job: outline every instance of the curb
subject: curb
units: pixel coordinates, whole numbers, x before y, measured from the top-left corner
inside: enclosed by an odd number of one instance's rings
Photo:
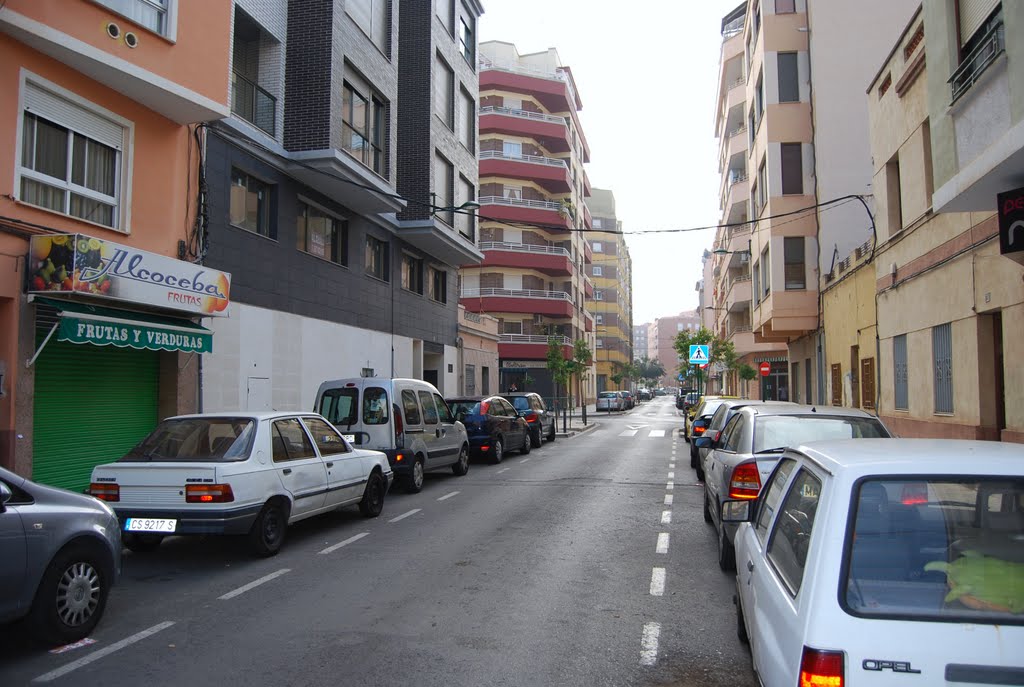
[[[556,435],[561,438],[569,438],[575,435],[585,433],[596,429],[600,424],[596,422],[592,422],[585,426],[573,427],[571,425],[568,432],[556,432]]]

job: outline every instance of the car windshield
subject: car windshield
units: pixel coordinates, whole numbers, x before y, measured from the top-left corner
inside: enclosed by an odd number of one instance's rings
[[[526,397],[513,397],[506,400],[511,401],[514,407],[518,410],[530,410],[529,399]]]
[[[889,438],[889,434],[878,420],[868,417],[816,416],[807,415],[760,415],[756,419],[753,442],[753,453],[765,452],[809,442],[833,439],[866,438]]]
[[[357,423],[358,389],[351,387],[332,389],[325,391],[321,399],[318,412],[334,425],[347,427]]]
[[[449,400],[447,402],[452,412],[455,416],[476,415],[481,413],[480,403],[475,401]]]
[[[850,531],[840,595],[847,611],[858,615],[925,618],[960,622],[1024,624],[1024,479],[932,477],[922,479],[880,478],[867,479],[854,488]]]
[[[249,455],[255,434],[256,424],[252,418],[219,417],[215,418],[188,418],[164,420],[152,432],[120,460],[124,462],[151,461],[234,461],[245,460]]]

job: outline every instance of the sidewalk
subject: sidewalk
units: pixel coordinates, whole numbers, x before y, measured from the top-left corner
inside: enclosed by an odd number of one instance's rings
[[[598,425],[597,421],[598,417],[595,404],[588,404],[586,411],[586,425],[583,423],[582,408],[576,408],[571,412],[567,413],[565,421],[560,413],[557,417],[557,421],[556,426],[557,436],[563,438],[595,429]]]

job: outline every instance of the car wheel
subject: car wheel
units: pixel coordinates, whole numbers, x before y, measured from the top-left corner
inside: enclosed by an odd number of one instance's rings
[[[542,437],[541,428],[538,426],[535,432],[530,432],[530,442],[533,448],[537,448],[541,447],[543,439]]]
[[[406,491],[409,493],[418,493],[422,490],[424,482],[424,464],[422,458],[417,457],[414,463],[409,477],[406,482]]]
[[[737,593],[735,597],[736,617],[737,628],[736,630],[738,640],[745,645],[749,644],[749,639],[745,625],[745,621],[741,603],[741,598],[737,590]]]
[[[551,427],[547,441],[550,442],[554,442],[556,439],[556,428],[555,423],[552,423]]]
[[[703,518],[706,523],[713,523],[713,521],[709,505],[709,501],[706,491],[704,495],[703,512]]]
[[[161,544],[163,536],[155,534],[125,533],[123,540],[124,546],[134,553],[145,553],[155,551]]]
[[[493,442],[492,451],[492,461],[494,464],[498,464],[502,462],[503,458],[503,444],[501,439],[498,439]]]
[[[528,455],[532,449],[532,439],[531,434],[528,430],[523,436],[523,443],[522,447],[520,451],[521,455]]]
[[[382,512],[386,488],[386,483],[381,473],[375,471],[371,473],[367,482],[362,499],[359,503],[359,509],[362,515],[368,518],[376,517]]]
[[[278,502],[268,502],[259,513],[249,532],[250,545],[256,554],[263,557],[269,557],[277,554],[284,542],[287,528],[287,515],[284,507]]]
[[[697,464],[696,471],[697,477],[700,482],[705,482],[705,473],[701,465]]]
[[[721,571],[728,572],[735,570],[735,550],[733,544],[729,543],[725,535],[724,526],[719,528],[718,539],[718,561]]]
[[[458,461],[452,466],[453,473],[457,476],[462,476],[466,475],[469,469],[469,454],[468,449],[464,444],[461,449]]]
[[[95,628],[103,613],[108,596],[112,572],[110,563],[105,553],[96,547],[81,543],[73,543],[56,555],[47,568],[40,582],[29,616],[29,621],[33,635],[41,641],[54,644],[67,644],[84,638]]]

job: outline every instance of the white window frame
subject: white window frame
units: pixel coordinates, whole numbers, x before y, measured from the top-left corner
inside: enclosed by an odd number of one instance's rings
[[[81,222],[126,234],[131,234],[131,197],[133,170],[134,123],[58,85],[22,68],[20,75],[19,95],[14,162],[14,197],[16,201]],[[28,203],[21,198],[21,181],[23,176],[85,196],[108,202],[108,197],[101,197],[90,189],[74,185],[69,181],[55,179],[21,167],[24,129],[24,116],[27,107],[26,94],[29,87],[43,91],[63,100],[82,111],[89,118],[105,119],[122,129],[121,146],[113,146],[118,150],[117,179],[115,185],[118,193],[114,200],[114,227],[81,218],[59,211]],[[34,109],[32,113],[97,141],[96,131],[90,131],[85,123],[71,124],[58,113],[44,108]]]
[[[592,244],[592,251],[597,253],[603,252],[603,246],[602,242],[598,241],[594,241]]]
[[[600,266],[595,265],[592,269],[592,275],[595,276],[603,276],[603,268]]]
[[[604,300],[604,296],[602,291],[600,290],[595,290],[594,293],[594,300],[597,301],[602,301]]]
[[[171,42],[176,42],[177,30],[178,4],[178,0],[167,0],[167,6],[165,11],[166,25],[166,33],[160,33],[150,28],[136,19],[118,10],[110,4],[108,4],[110,0],[92,0],[97,4],[102,6],[109,11],[132,22],[134,25],[155,35],[160,36]],[[134,4],[152,5],[152,3],[141,0],[134,0]]]

